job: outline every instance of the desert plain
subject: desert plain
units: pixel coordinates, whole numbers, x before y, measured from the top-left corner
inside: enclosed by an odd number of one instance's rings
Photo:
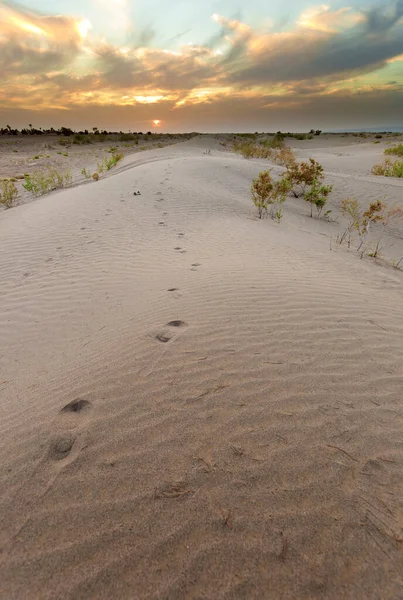
[[[66,148],[53,139],[0,139],[0,177],[14,178],[21,195],[17,206],[0,212],[0,597],[8,600],[101,599],[154,600],[249,599],[397,600],[403,598],[403,274],[398,262],[403,255],[403,224],[400,220],[385,227],[379,257],[361,256],[354,244],[337,243],[347,224],[339,203],[354,196],[362,206],[380,199],[390,208],[403,208],[403,179],[372,175],[371,166],[382,161],[384,149],[402,141],[403,137],[322,134],[306,140],[286,139],[299,161],[312,157],[323,165],[326,183],[334,187],[327,204],[331,218],[311,218],[305,199],[288,197],[281,222],[258,218],[249,193],[253,178],[269,167],[276,178],[285,168],[264,159],[247,159],[231,150],[231,136],[224,134],[145,142],[142,149],[111,143]],[[34,198],[22,186],[22,176],[48,164],[72,171],[72,187]],[[91,174],[113,145],[126,156],[96,181],[81,175],[83,167]],[[378,223],[371,232],[375,243],[381,227]]]

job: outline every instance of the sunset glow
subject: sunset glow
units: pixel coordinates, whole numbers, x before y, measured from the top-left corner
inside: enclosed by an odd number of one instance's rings
[[[0,109],[5,120],[21,126],[32,120],[44,126],[60,120],[73,126],[84,127],[95,111],[104,127],[124,129],[134,127],[140,130],[145,120],[157,127],[166,122],[175,130],[291,129],[348,126],[345,119],[369,125],[403,120],[403,3],[398,0],[376,7],[364,0],[352,6],[306,4],[299,0],[294,0],[286,12],[282,3],[272,3],[262,15],[260,0],[252,0],[240,15],[234,16],[231,0],[223,0],[218,14],[215,0],[198,0],[181,15],[160,0],[155,0],[152,11],[144,1],[132,3],[127,0],[72,0],[69,4],[71,12],[66,14],[66,2],[54,0],[49,14],[50,3],[44,0],[25,0],[24,4],[0,0]],[[161,117],[155,120],[151,112],[157,104]]]

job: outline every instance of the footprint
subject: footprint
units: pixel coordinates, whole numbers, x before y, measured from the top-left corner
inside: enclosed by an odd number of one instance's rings
[[[172,328],[179,328],[184,327],[188,324],[181,320],[172,320],[166,324],[165,328],[156,335],[155,339],[162,343],[166,343],[170,341],[174,337],[174,333],[172,332]]]
[[[164,225],[166,224],[162,221],[158,223],[160,224],[159,225],[163,226]]]
[[[60,410],[61,413],[76,413],[88,410],[92,405],[89,401],[82,399],[79,398],[69,403]]]
[[[201,264],[199,263],[194,263],[190,266],[195,267],[201,266]]]
[[[177,291],[180,289],[178,288],[170,288],[166,291],[171,292]]]
[[[156,337],[154,338],[163,343],[166,343],[172,339],[172,335],[167,334],[163,333],[160,333],[155,336]]]
[[[167,326],[173,327],[177,327],[175,328],[186,326],[186,324],[184,321],[180,320],[174,320],[167,323]]]
[[[76,437],[70,434],[64,434],[52,439],[49,450],[49,457],[52,459],[57,461],[65,459],[70,453],[73,447]]]

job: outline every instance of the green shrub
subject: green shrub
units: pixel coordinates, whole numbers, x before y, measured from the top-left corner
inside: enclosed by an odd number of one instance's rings
[[[25,182],[23,186],[26,190],[32,192],[34,196],[39,196],[47,193],[53,190],[68,187],[72,184],[72,177],[70,171],[66,171],[61,173],[55,169],[50,168],[45,172],[38,172],[31,175],[24,175]]]
[[[92,144],[92,139],[89,135],[81,134],[74,134],[73,140],[73,144],[78,145]]]
[[[304,193],[304,199],[310,203],[311,210],[310,211],[310,217],[314,216],[313,215],[313,206],[316,206],[317,212],[317,218],[319,218],[325,205],[326,205],[327,199],[333,188],[333,186],[320,185],[320,184],[316,178],[313,181],[309,191]]]
[[[371,170],[372,174],[379,176],[393,177],[402,178],[403,176],[403,160],[399,160],[393,161],[388,158],[383,163],[374,165]]]
[[[304,162],[298,163],[295,161],[290,161],[287,167],[287,177],[292,184],[292,192],[296,198],[305,195],[307,188],[313,185],[315,180],[317,184],[324,180],[323,166],[312,158],[309,158],[309,162]]]
[[[85,168],[84,167],[81,171],[81,174],[87,179],[91,178],[91,173]]]
[[[386,204],[378,200],[369,204],[367,209],[363,210],[355,198],[346,198],[341,204],[341,211],[349,220],[347,228],[338,239],[340,245],[347,238],[349,247],[351,242],[351,235],[354,230],[357,232],[360,241],[356,251],[361,251],[361,259],[368,248],[368,244],[365,243],[372,223],[378,223],[382,226],[374,247],[369,253],[369,256],[376,258],[381,250],[380,244],[385,228],[387,225],[403,218],[403,208],[394,208],[388,210]]]
[[[257,178],[253,180],[251,188],[252,200],[258,210],[258,214],[260,219],[267,214],[269,205],[271,206],[270,216],[279,222],[283,216],[282,207],[291,188],[291,184],[285,176],[276,182],[272,182],[271,171],[264,171],[259,174]]]
[[[13,181],[5,179],[0,182],[0,204],[4,205],[7,208],[11,208],[18,197],[18,190]]]
[[[398,156],[403,157],[403,144],[400,144],[397,146],[385,149],[384,153],[387,155],[394,155]]]
[[[123,153],[118,153],[114,152],[110,157],[105,157],[102,161],[97,164],[98,170],[99,173],[103,173],[105,170],[109,170],[115,166],[123,157]]]

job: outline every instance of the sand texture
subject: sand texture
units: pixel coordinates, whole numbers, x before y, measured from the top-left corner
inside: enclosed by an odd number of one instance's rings
[[[403,598],[403,272],[342,247],[329,249],[329,241],[344,225],[310,219],[303,199],[289,200],[282,224],[257,220],[249,192],[251,181],[266,164],[224,151],[215,138],[204,137],[123,159],[120,171],[97,182],[50,194],[0,214],[0,597],[9,600],[100,600],[305,599],[397,600]],[[348,194],[364,200],[386,196],[391,205],[403,205],[403,181],[373,177],[368,171],[383,149],[363,144],[329,147],[318,142],[309,155],[322,160],[335,192],[332,206]],[[402,225],[387,232],[385,253],[392,258],[402,254]],[[309,153],[296,145],[299,158]]]

